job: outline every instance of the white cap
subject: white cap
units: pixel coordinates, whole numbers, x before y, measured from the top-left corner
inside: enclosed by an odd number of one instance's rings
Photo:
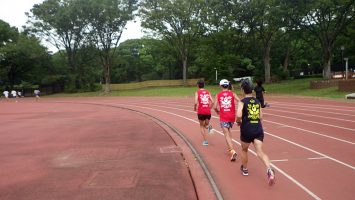
[[[229,85],[229,81],[226,79],[222,79],[219,84],[222,86],[223,85]]]

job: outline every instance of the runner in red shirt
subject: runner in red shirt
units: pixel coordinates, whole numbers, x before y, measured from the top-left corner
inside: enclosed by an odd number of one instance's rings
[[[237,154],[233,147],[231,133],[231,128],[232,128],[236,118],[236,101],[240,101],[239,97],[233,92],[228,89],[229,85],[230,84],[228,80],[224,79],[223,78],[220,82],[220,86],[222,91],[216,95],[216,103],[214,106],[215,111],[219,114],[220,118],[220,124],[224,134],[228,148],[229,153],[231,154],[231,158],[230,159],[231,161],[235,161],[237,156]]]
[[[213,104],[213,100],[209,91],[205,89],[204,88],[204,84],[205,85],[203,80],[199,80],[197,84],[197,85],[199,89],[195,93],[195,99],[194,108],[195,112],[197,110],[198,119],[199,119],[201,133],[203,138],[203,145],[206,146],[208,145],[207,135],[206,132],[206,128],[210,134],[212,130],[212,126],[208,124],[211,118],[211,108]]]

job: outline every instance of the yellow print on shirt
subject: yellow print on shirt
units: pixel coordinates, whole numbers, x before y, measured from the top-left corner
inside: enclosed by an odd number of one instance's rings
[[[256,101],[252,100],[251,100],[249,105],[248,103],[248,118],[249,118],[251,123],[258,123],[258,121],[260,118],[260,105],[258,104],[254,104],[255,102]]]

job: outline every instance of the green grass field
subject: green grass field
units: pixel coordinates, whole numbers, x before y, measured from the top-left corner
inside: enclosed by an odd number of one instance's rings
[[[327,88],[323,89],[310,89],[309,86],[311,80],[319,80],[321,79],[316,79],[304,79],[288,80],[277,83],[265,84],[264,87],[269,94],[283,94],[303,96],[321,97],[326,98],[339,99],[343,99],[347,92],[339,92],[336,87]],[[133,90],[113,91],[109,94],[104,94],[100,92],[72,93],[73,94],[66,93],[62,93],[58,94],[50,95],[50,97],[79,97],[102,96],[193,96],[193,95],[197,88],[195,87],[157,87],[153,88],[149,88]],[[209,85],[205,87],[213,94],[215,94],[221,89],[216,85]],[[238,85],[234,83],[234,89],[238,95],[240,93]]]

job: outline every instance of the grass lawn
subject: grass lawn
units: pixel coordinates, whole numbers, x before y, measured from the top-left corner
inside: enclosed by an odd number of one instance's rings
[[[344,99],[345,95],[349,93],[345,92],[339,92],[336,87],[327,88],[323,89],[309,89],[310,81],[313,80],[319,80],[321,79],[316,79],[304,79],[288,80],[277,83],[267,84],[264,85],[265,90],[270,94],[284,94],[304,96],[308,96],[340,99]],[[112,91],[110,94],[104,94],[100,91],[101,92],[71,93],[63,93],[51,95],[48,97],[79,97],[102,96],[193,96],[194,92],[196,91],[197,87],[156,87],[154,88],[148,88],[133,90]],[[220,91],[219,87],[216,85],[210,85],[205,87],[213,94],[215,94]],[[235,91],[239,94],[238,84],[234,84]]]
[[[299,79],[282,81],[281,83],[268,84],[264,85],[265,90],[273,94],[275,93],[278,94],[287,94],[292,95],[307,96],[320,97],[329,98],[344,99],[346,94],[349,94],[349,92],[344,92],[338,91],[338,87],[334,87],[319,89],[310,89],[310,81],[315,80],[322,80],[320,79],[316,79],[312,78],[314,79]]]

